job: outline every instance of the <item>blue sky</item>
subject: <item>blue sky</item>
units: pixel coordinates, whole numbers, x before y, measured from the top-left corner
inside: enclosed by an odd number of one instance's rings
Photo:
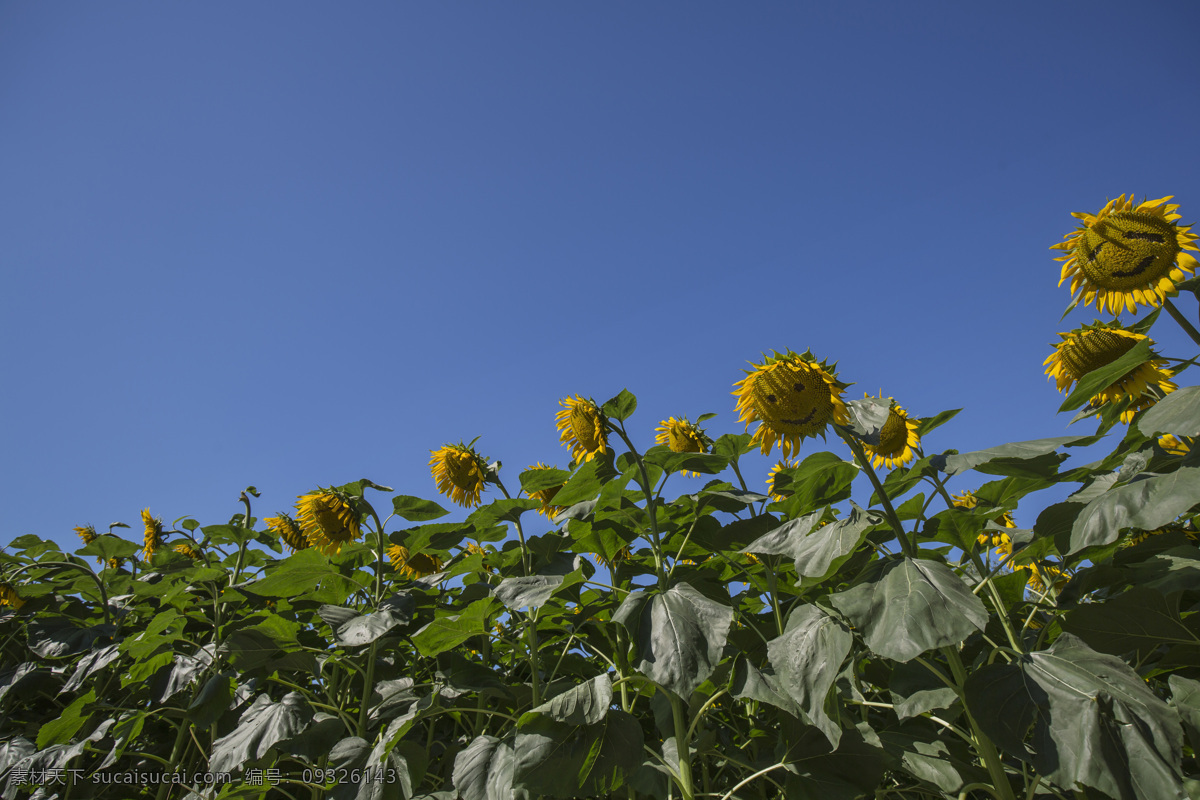
[[[603,401],[627,386],[641,401],[629,427],[644,449],[662,418],[716,412],[710,434],[738,431],[731,386],[763,351],[790,348],[836,362],[853,398],[882,389],[917,416],[966,409],[925,441],[932,452],[1093,430],[1062,415],[1041,367],[1056,333],[1100,316],[1091,307],[1058,321],[1069,299],[1049,247],[1075,226],[1070,211],[1095,211],[1116,194],[1175,195],[1186,223],[1200,220],[1196,147],[1199,6],[1192,3],[967,3],[128,3],[8,3],[0,5],[0,326],[4,357],[0,544],[29,532],[75,546],[74,525],[138,524],[139,510],[219,524],[241,509],[237,494],[250,483],[262,490],[257,517],[289,508],[301,492],[363,478],[434,499],[429,450],[478,436],[481,452],[502,462],[508,486],[534,461],[567,466],[553,422],[559,399],[577,393]],[[1163,353],[1191,356],[1192,350],[1166,318],[1154,330]],[[761,482],[774,458],[747,457],[746,479]],[[962,476],[951,488],[972,488],[985,479]],[[1039,505],[1016,515],[1031,525]]]

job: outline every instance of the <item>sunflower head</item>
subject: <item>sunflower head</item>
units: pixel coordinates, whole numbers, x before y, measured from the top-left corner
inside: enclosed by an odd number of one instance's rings
[[[1044,360],[1046,374],[1055,380],[1059,392],[1068,393],[1073,385],[1088,373],[1112,363],[1132,349],[1139,342],[1145,340],[1152,346],[1154,342],[1144,335],[1124,328],[1117,323],[1096,322],[1059,335],[1062,341],[1055,345],[1055,351]],[[1178,387],[1169,379],[1173,376],[1163,360],[1155,359],[1138,366],[1102,390],[1092,398],[1089,408],[1096,409],[1107,403],[1127,403],[1120,417],[1122,422],[1129,423],[1138,411],[1149,407]]]
[[[319,490],[298,497],[296,504],[297,521],[309,544],[317,548],[326,556],[339,553],[343,545],[358,538],[360,534],[359,514],[349,496],[332,488]]]
[[[977,537],[978,544],[998,547],[1005,554],[1011,551],[1011,541],[1007,541],[1008,550],[1004,550],[1005,542],[1008,538],[1006,534],[994,535],[1000,532],[986,531]],[[952,495],[951,499],[955,507],[966,509],[975,509],[980,502],[973,491],[967,490],[958,495]],[[996,524],[1015,529],[1016,525],[1010,513],[1006,512],[992,519]]]
[[[294,553],[309,547],[310,543],[300,526],[287,514],[280,511],[276,517],[263,518],[269,530],[279,536],[290,551]]]
[[[442,560],[436,556],[425,554],[410,555],[409,550],[403,545],[389,545],[386,552],[395,569],[408,579],[415,579],[436,573],[442,568]]]
[[[107,568],[115,570],[121,568],[123,564],[123,559],[119,558],[108,558],[106,562]]]
[[[488,564],[488,552],[480,545],[474,542],[469,542],[466,546],[465,550],[468,555],[478,555],[482,556],[483,560],[482,564],[485,569],[490,572],[495,572],[495,567]]]
[[[593,400],[575,395],[558,401],[563,408],[556,415],[556,426],[560,433],[560,442],[571,446],[573,459],[581,464],[607,452],[608,446],[608,437],[607,420],[601,409]]]
[[[431,451],[430,469],[439,492],[456,503],[465,507],[472,507],[480,504],[482,491],[488,474],[488,462],[474,450],[472,446],[459,443]]]
[[[761,423],[752,438],[765,456],[778,441],[784,458],[790,458],[803,438],[823,435],[829,423],[848,424],[848,414],[842,395],[847,385],[838,381],[833,368],[818,360],[809,352],[800,355],[790,351],[783,353],[775,352],[760,364],[752,363],[754,370],[747,370],[747,377],[735,384],[739,420],[748,426],[755,421]]]
[[[1027,570],[1029,574],[1027,586],[1038,593],[1045,593],[1052,588],[1056,590],[1062,587],[1070,578],[1061,567],[1051,564],[1040,565],[1034,562],[1029,564],[1015,565],[1014,570]]]
[[[95,528],[91,525],[86,525],[73,528],[86,546],[96,539],[97,535]]]
[[[681,453],[706,453],[713,443],[704,430],[684,416],[678,420],[673,416],[661,422],[661,426],[656,429],[656,443],[667,446],[672,452]],[[683,474],[698,477],[699,473],[690,473],[686,470],[681,470]]]
[[[540,514],[550,518],[556,515],[565,508],[552,505],[551,502],[562,486],[556,486],[528,493],[530,497],[539,501],[542,505],[538,510]],[[539,470],[545,470],[556,469],[543,464],[540,461],[536,464],[528,467],[528,471]]]
[[[878,445],[874,446],[862,443],[866,454],[872,458],[873,467],[877,469],[884,466],[890,469],[910,463],[914,458],[914,450],[920,448],[920,438],[918,434],[918,421],[909,418],[905,410],[895,402],[894,398],[888,398],[891,403],[888,416],[879,433]],[[878,396],[882,399],[882,393]]]
[[[1194,439],[1190,437],[1177,438],[1169,433],[1159,437],[1157,441],[1159,447],[1169,454],[1179,456],[1183,456],[1187,454],[1194,443]]]
[[[193,560],[198,560],[203,558],[202,553],[193,543],[185,541],[175,545],[174,550],[179,553]]]
[[[1069,280],[1074,303],[1096,301],[1098,309],[1118,314],[1124,309],[1136,314],[1139,304],[1149,307],[1161,306],[1163,298],[1176,292],[1175,285],[1196,269],[1197,261],[1185,250],[1196,250],[1196,235],[1190,232],[1190,226],[1176,225],[1178,205],[1169,205],[1170,196],[1135,204],[1132,193],[1127,200],[1124,194],[1107,204],[1097,214],[1073,213],[1084,224],[1050,248],[1066,251],[1057,260],[1064,261],[1059,284]]]
[[[21,608],[25,602],[19,595],[16,589],[9,582],[0,582],[0,606],[10,606],[16,609]]]
[[[799,461],[792,459],[778,461],[770,471],[766,482],[771,499],[777,502],[781,502],[786,499],[789,495],[784,494],[776,488],[776,479],[781,471],[787,469],[792,469],[797,468]]]
[[[152,516],[148,508],[142,510],[141,515],[144,526],[144,560],[149,561],[153,554],[165,544],[162,534],[162,521]]]

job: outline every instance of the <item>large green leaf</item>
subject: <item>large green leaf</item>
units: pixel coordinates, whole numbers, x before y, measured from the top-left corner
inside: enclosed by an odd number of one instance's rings
[[[595,498],[604,484],[598,473],[602,465],[597,458],[584,463],[577,468],[566,483],[555,495],[554,500],[555,505],[566,507]]]
[[[1152,530],[1173,521],[1180,515],[1200,502],[1200,467],[1182,467],[1175,471],[1164,475],[1151,475],[1143,473],[1127,484],[1108,491],[1087,505],[1076,518],[1071,530],[1068,554],[1076,553],[1088,547],[1107,545],[1117,540],[1122,529],[1133,528]]]
[[[496,597],[507,609],[514,610],[543,606],[553,593],[564,585],[564,575],[534,575],[505,578],[493,590]]]
[[[1159,401],[1142,415],[1137,424],[1138,429],[1146,436],[1154,436],[1160,433],[1169,433],[1179,437],[1191,437],[1200,436],[1200,386],[1180,388]]]
[[[775,492],[788,496],[783,504],[791,516],[795,517],[824,505],[838,502],[849,497],[851,484],[860,472],[855,465],[830,452],[825,451],[812,454],[806,458],[794,469],[781,471],[776,475],[774,486]]]
[[[633,414],[637,406],[637,400],[634,394],[623,388],[620,393],[604,403],[601,408],[604,415],[618,421],[623,421]]]
[[[1179,713],[1163,702],[1127,664],[1115,657],[1098,653],[1072,634],[1064,632],[1047,651],[1029,653],[1016,662],[985,665],[970,676],[965,687],[968,707],[984,732],[1010,754],[1031,763],[1038,772],[1063,788],[1081,783],[1119,800],[1186,800],[1180,772],[1182,735]],[[1028,746],[1024,740],[1031,725],[1034,731]]]
[[[412,496],[405,495],[393,496],[393,509],[395,514],[407,520],[415,522],[422,522],[439,518],[449,513],[448,511],[435,502]]]
[[[904,557],[888,563],[878,578],[831,596],[829,601],[850,619],[855,628],[861,632],[869,649],[882,656],[905,662],[929,650],[959,643],[976,630],[984,630],[989,615],[982,602],[956,573],[944,564],[926,560],[916,560]]]
[[[1140,340],[1130,350],[1114,361],[1085,374],[1059,408],[1059,412],[1071,411],[1083,406],[1104,389],[1115,383],[1139,366],[1153,360],[1154,356],[1150,349],[1148,340]]]
[[[526,492],[531,494],[535,492],[559,487],[566,483],[573,475],[570,471],[554,468],[542,468],[540,469],[530,469],[520,473],[519,478],[522,487]]]
[[[730,608],[704,596],[687,583],[680,583],[664,592],[639,590],[628,594],[613,617],[613,621],[622,624],[629,632],[636,649],[635,668],[656,683],[687,699],[695,689],[708,678],[719,663],[732,621],[733,613]]]
[[[511,736],[501,739],[487,735],[480,735],[456,755],[451,781],[463,800],[514,800],[513,788],[516,759]]]
[[[1179,713],[1192,744],[1193,750],[1200,748],[1200,682],[1174,674],[1168,678],[1168,683],[1171,690],[1172,702]]]
[[[422,655],[429,657],[435,656],[458,645],[470,637],[487,633],[486,620],[496,610],[497,602],[490,596],[472,602],[465,610],[457,614],[438,613],[432,621],[415,633],[412,637],[412,641]]]
[[[869,529],[883,521],[882,514],[865,511],[851,501],[851,513],[844,518],[820,527],[823,510],[789,521],[742,549],[742,552],[783,555],[794,559],[796,571],[803,577],[820,581],[833,574],[853,553],[865,538]]]
[[[406,625],[411,621],[414,605],[411,595],[402,592],[384,599],[376,610],[361,616],[357,611],[340,606],[324,605],[318,609],[318,613],[333,630],[335,641],[342,646],[356,647],[369,644],[399,626]]]
[[[598,723],[581,725],[558,721],[548,714],[534,713],[523,715],[514,743],[516,761],[515,780],[531,794],[561,798],[609,796],[628,781],[629,774],[641,764],[644,740],[641,725],[632,715],[618,709],[609,711]]]
[[[1159,646],[1187,645],[1200,652],[1200,638],[1185,625],[1180,615],[1178,595],[1165,596],[1156,590],[1135,586],[1116,597],[1101,603],[1085,603],[1069,612],[1061,621],[1063,629],[1078,636],[1097,651],[1118,655],[1134,651],[1138,660],[1144,659]]]
[[[40,728],[37,738],[38,749],[44,749],[50,745],[67,743],[90,717],[90,713],[84,713],[85,707],[96,702],[96,692],[94,688],[76,699],[47,722]]]
[[[848,427],[855,437],[872,446],[877,446],[879,434],[890,414],[891,399],[867,396],[861,399],[853,400],[846,404],[849,420]]]
[[[312,592],[318,588],[335,588],[348,594],[358,587],[356,583],[342,575],[330,564],[329,559],[313,547],[297,552],[281,562],[264,577],[247,585],[247,589],[260,596],[273,598],[294,597]]]
[[[143,549],[137,544],[109,534],[100,534],[90,543],[75,551],[77,555],[97,556],[106,560],[116,558],[128,558]]]
[[[943,472],[951,476],[973,469],[994,474],[1022,476],[1029,474],[1023,467],[1031,463],[1032,477],[1044,477],[1042,473],[1047,463],[1038,460],[1055,452],[1059,447],[1084,446],[1095,442],[1098,437],[1084,437],[1072,436],[1023,441],[972,452],[935,457],[932,463]],[[984,465],[991,469],[980,470]]]
[[[768,658],[778,684],[805,714],[808,719],[822,731],[833,748],[837,748],[841,735],[841,726],[824,712],[824,704],[853,642],[853,635],[837,620],[814,605],[806,604],[792,611],[783,634],[768,643]]]
[[[274,745],[284,739],[298,735],[313,718],[313,713],[300,693],[290,692],[277,703],[272,701],[268,695],[261,694],[241,717],[235,730],[214,742],[208,768],[215,773],[242,769],[246,762],[264,757]]]
[[[578,726],[595,724],[603,720],[609,712],[613,696],[612,682],[608,674],[601,674],[558,695],[521,716],[519,725],[532,721],[532,714],[545,715],[557,722]]]
[[[725,455],[685,452],[673,452],[664,446],[656,446],[649,449],[644,456],[644,462],[660,467],[667,472],[686,470],[707,474],[718,474],[729,465],[729,460]]]
[[[389,737],[385,735],[377,740],[373,748],[370,743],[360,737],[349,737],[337,743],[329,753],[330,765],[339,776],[361,775],[369,768],[371,779],[347,780],[337,781],[327,795],[329,800],[400,800],[413,797],[411,776],[405,758],[395,750],[388,752]]]

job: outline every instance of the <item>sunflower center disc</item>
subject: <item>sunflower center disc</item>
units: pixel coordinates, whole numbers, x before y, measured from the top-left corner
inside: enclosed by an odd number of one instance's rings
[[[1074,379],[1078,380],[1088,373],[1113,362],[1133,348],[1137,343],[1136,339],[1118,335],[1103,329],[1086,331],[1063,344],[1061,351],[1061,359]]]
[[[456,487],[468,491],[474,488],[477,480],[474,474],[474,459],[469,453],[452,452],[447,457],[445,462],[447,475]]]
[[[790,435],[813,435],[825,429],[834,412],[831,389],[816,369],[788,363],[777,363],[756,377],[751,388],[751,397],[756,414],[774,431]]]
[[[702,452],[702,446],[700,440],[688,430],[678,427],[672,429],[668,432],[669,444],[669,449],[674,452]]]
[[[571,423],[572,431],[576,439],[586,451],[593,452],[599,450],[600,444],[600,439],[597,422],[592,411],[581,405],[577,405],[574,409],[571,416]]]
[[[879,443],[876,450],[877,454],[892,457],[900,455],[904,450],[907,443],[907,426],[905,421],[896,411],[891,411],[879,434]]]
[[[1109,216],[1082,232],[1076,255],[1079,268],[1095,286],[1110,290],[1126,290],[1151,286],[1170,272],[1180,251],[1174,227],[1170,223],[1156,215],[1143,212],[1119,212]]]

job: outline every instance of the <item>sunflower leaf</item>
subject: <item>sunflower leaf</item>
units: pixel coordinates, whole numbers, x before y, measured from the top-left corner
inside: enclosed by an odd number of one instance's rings
[[[523,490],[530,494],[540,491],[562,487],[573,475],[568,471],[555,468],[532,468],[520,473],[519,478]]]
[[[407,520],[417,522],[426,521],[439,518],[449,513],[448,511],[435,502],[412,496],[400,495],[393,498],[393,509],[395,514]]]
[[[512,743],[512,734],[504,739],[481,734],[455,756],[452,778],[452,784],[464,800],[514,800],[513,786],[516,758]]]
[[[1085,603],[1068,613],[1062,621],[1063,630],[1078,636],[1095,650],[1117,655],[1136,650],[1138,660],[1144,659],[1159,646],[1186,645],[1193,648],[1200,646],[1200,638],[1184,624],[1179,612],[1179,595],[1165,596],[1156,590],[1135,586],[1116,597],[1101,603]]]
[[[649,449],[644,455],[644,461],[649,464],[653,464],[668,472],[673,472],[685,470],[709,474],[718,474],[728,466],[729,461],[728,457],[717,454],[709,454],[689,452],[674,452],[662,445],[658,445]]]
[[[847,499],[850,495],[851,484],[860,471],[854,464],[844,460],[831,452],[825,451],[812,454],[806,458],[796,468],[780,470],[776,475],[773,486],[774,492],[787,496],[782,503],[789,516],[796,517],[818,507]]]
[[[919,437],[923,437],[928,433],[946,423],[958,414],[962,409],[945,410],[932,417],[918,419],[917,433]]]
[[[556,506],[568,507],[580,502],[595,498],[603,486],[603,482],[599,476],[598,471],[601,465],[597,460],[592,460],[583,463],[577,468],[566,483],[559,490],[553,499]]]
[[[1130,350],[1114,361],[1084,375],[1059,408],[1059,413],[1077,409],[1085,405],[1104,389],[1115,383],[1138,367],[1154,359],[1154,355],[1150,348],[1149,340],[1142,339],[1138,341]]]
[[[637,397],[626,389],[622,389],[619,394],[604,403],[601,410],[607,417],[620,421],[624,421],[633,414],[637,407]]]
[[[1086,548],[1111,544],[1118,539],[1121,529],[1130,528],[1153,530],[1173,521],[1180,515],[1200,503],[1200,467],[1182,467],[1174,472],[1163,475],[1150,475],[1143,473],[1127,484],[1108,491],[1084,507],[1072,525],[1067,554],[1074,554]]]
[[[271,701],[270,697],[264,694],[259,695],[249,709],[243,713],[235,730],[214,742],[209,767],[214,771],[229,771],[242,768],[245,763],[263,757],[276,743],[299,734],[312,721],[313,713],[300,693],[290,692],[277,703]]]
[[[1161,433],[1168,433],[1178,436],[1189,437],[1200,436],[1200,387],[1193,386],[1182,388],[1170,394],[1144,413],[1137,423],[1137,427],[1144,435],[1151,436]]]
[[[1051,454],[1060,447],[1085,446],[1095,443],[1100,438],[1095,436],[1068,436],[1016,442],[982,450],[950,455],[935,456],[931,462],[939,470],[951,476],[998,462],[995,466],[996,470],[991,474],[1020,474],[1020,462],[1032,462],[1040,466],[1041,462],[1033,461]],[[1045,477],[1040,475],[1040,469],[1035,469],[1033,477]],[[1013,470],[1003,472],[997,470],[1006,468]]]

